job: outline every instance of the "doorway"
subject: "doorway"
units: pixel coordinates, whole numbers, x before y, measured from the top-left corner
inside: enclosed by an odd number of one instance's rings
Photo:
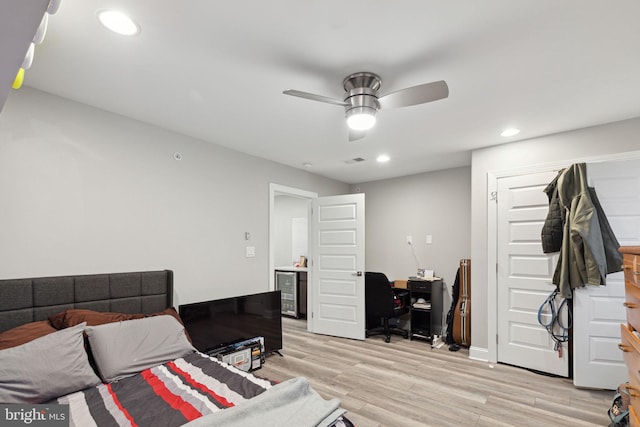
[[[269,286],[271,291],[276,289],[275,273],[278,268],[277,261],[284,262],[288,267],[296,260],[300,260],[300,254],[293,252],[295,248],[304,248],[304,237],[306,233],[307,251],[310,264],[306,269],[307,282],[306,329],[310,332],[356,339],[364,339],[365,320],[364,309],[364,194],[354,194],[320,197],[315,193],[271,183],[270,187],[269,222]],[[293,214],[280,215],[277,210],[279,205],[284,206],[299,204],[306,205],[306,222],[304,214],[304,207]],[[285,217],[290,223],[291,233],[278,233],[276,224],[279,216]],[[281,236],[285,235],[282,246],[289,246],[289,241],[291,249],[283,249],[283,258],[275,258]],[[303,222],[307,225],[305,231]]]
[[[309,258],[309,225],[311,217],[311,202],[318,197],[316,193],[277,184],[270,183],[269,222],[269,290],[276,290],[276,271],[289,271],[295,273],[299,279],[300,275],[304,275],[306,279],[305,287],[311,282],[312,273],[302,261]],[[308,298],[306,307],[302,307],[302,314],[310,311]]]

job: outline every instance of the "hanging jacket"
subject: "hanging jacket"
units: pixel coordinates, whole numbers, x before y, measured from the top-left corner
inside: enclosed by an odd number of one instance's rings
[[[549,202],[549,209],[541,233],[542,248],[544,253],[550,253],[559,252],[562,244],[564,220],[565,214],[564,209],[560,206],[558,194],[557,182],[564,169],[561,169],[549,185],[543,190],[547,195]]]
[[[563,231],[563,239],[559,257],[553,279],[561,294],[565,298],[571,298],[573,289],[587,285],[605,285],[607,273],[621,270],[621,261],[615,266],[616,260],[613,254],[618,249],[619,245],[611,229],[604,213],[596,196],[594,202],[591,196],[596,191],[588,189],[585,163],[573,165],[565,170],[558,179],[557,185],[559,202],[565,213],[565,221]]]
[[[595,188],[591,187],[588,187],[590,197],[596,211],[602,235],[605,253],[606,263],[607,268],[606,273],[611,274],[617,272],[622,271],[623,257],[619,250],[620,245],[612,229],[596,194]]]

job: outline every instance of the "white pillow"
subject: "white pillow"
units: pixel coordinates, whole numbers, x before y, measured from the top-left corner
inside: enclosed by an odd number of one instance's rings
[[[143,370],[183,356],[195,350],[186,337],[184,327],[174,317],[166,315],[156,316],[87,327],[86,331],[93,356],[101,377],[106,382],[117,380],[137,373]]]
[[[89,364],[87,354],[84,347],[83,331],[86,326],[86,322],[70,328],[64,329],[36,339],[25,344],[0,351],[0,403],[42,403],[64,395],[96,385],[101,382]]]

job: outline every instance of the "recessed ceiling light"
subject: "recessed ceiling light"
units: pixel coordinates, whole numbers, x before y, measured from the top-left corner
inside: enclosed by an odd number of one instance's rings
[[[121,12],[113,10],[102,10],[97,12],[98,20],[108,29],[118,34],[129,36],[135,35],[140,32],[139,26],[128,16]]]
[[[390,157],[388,155],[384,154],[380,155],[379,155],[376,160],[380,163],[388,162],[390,159]]]
[[[513,128],[508,128],[504,130],[503,130],[501,134],[501,136],[508,137],[513,136],[519,133],[520,131],[519,129]]]

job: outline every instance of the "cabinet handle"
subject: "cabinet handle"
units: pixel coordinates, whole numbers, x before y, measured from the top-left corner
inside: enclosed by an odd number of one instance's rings
[[[619,343],[618,346],[619,349],[624,352],[631,352],[632,350],[627,346],[621,343]]]
[[[639,306],[636,303],[630,302],[625,301],[623,304],[624,307],[634,309],[632,308],[636,308]]]

